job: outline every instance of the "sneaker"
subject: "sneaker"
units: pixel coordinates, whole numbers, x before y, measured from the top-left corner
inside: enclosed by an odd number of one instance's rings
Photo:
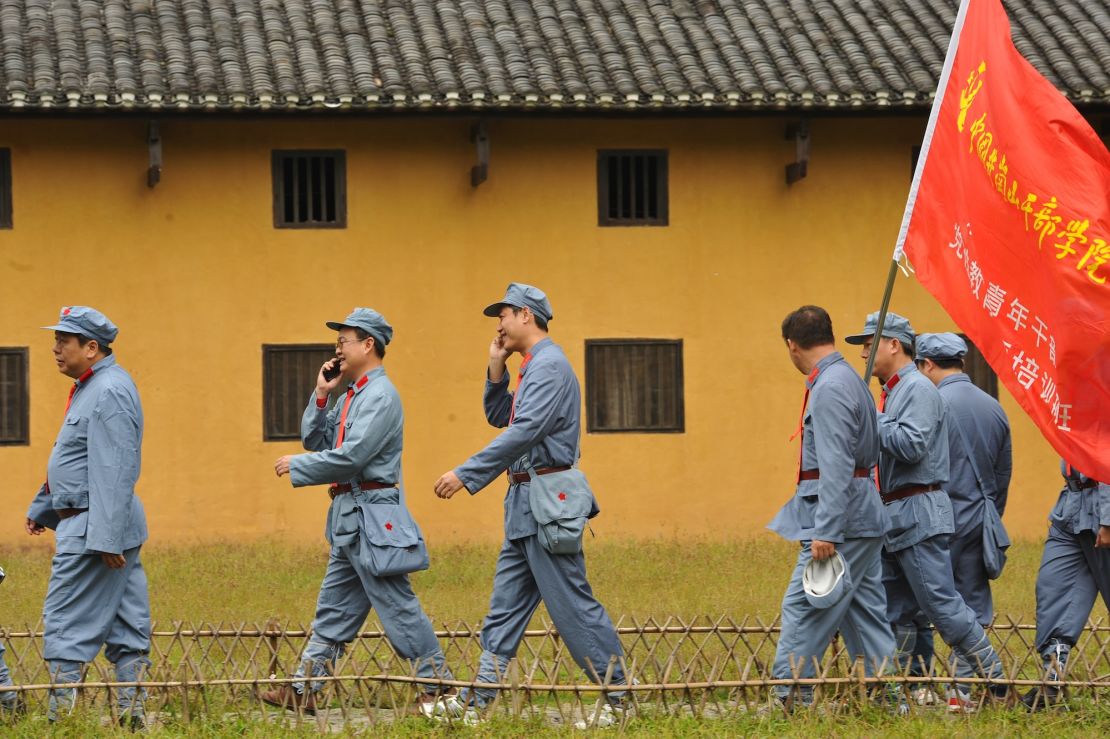
[[[941,701],[939,696],[931,687],[925,686],[916,688],[912,692],[912,698],[915,704],[919,706],[931,706],[938,705]]]
[[[759,706],[756,712],[757,718],[762,719],[775,718],[779,718],[787,716],[791,713],[791,707],[780,697],[776,694],[772,698],[770,702]]]
[[[582,730],[597,728],[607,728],[619,724],[623,718],[625,712],[623,706],[616,706],[608,702],[604,702],[589,711],[585,719],[575,721],[575,729]]]
[[[455,689],[450,689],[443,692],[424,693],[418,697],[411,710],[413,714],[435,719],[449,716],[453,718],[463,717],[464,706]]]
[[[973,714],[977,712],[978,708],[978,704],[971,699],[970,694],[957,690],[949,689],[948,694],[948,705],[947,709],[949,713],[957,714]]]

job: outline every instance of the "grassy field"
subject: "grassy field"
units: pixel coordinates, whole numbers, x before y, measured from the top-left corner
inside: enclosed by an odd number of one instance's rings
[[[588,541],[587,558],[594,590],[616,620],[729,615],[738,622],[747,616],[772,621],[794,562],[796,547],[769,537],[729,542],[703,540],[638,542]],[[274,540],[248,544],[210,544],[170,548],[153,545],[143,550],[155,621],[164,629],[174,622],[224,624],[279,622],[288,627],[309,624],[326,557],[324,545],[292,545]],[[1050,732],[1054,735],[1101,736],[1110,722],[1110,709],[1089,703],[1072,713],[1029,716],[1019,711],[991,710],[970,718],[952,719],[940,713],[899,719],[874,710],[829,717],[802,715],[789,719],[760,719],[752,715],[707,721],[684,718],[642,718],[628,724],[624,732],[634,736],[834,735],[839,736],[1021,736]],[[478,627],[486,608],[496,553],[496,545],[438,546],[432,541],[433,569],[413,577],[416,592],[438,628],[464,622]],[[0,627],[17,628],[38,623],[49,570],[48,551],[8,545],[0,546],[0,561],[10,575],[0,591]],[[1029,623],[1035,618],[1034,584],[1040,555],[1040,541],[1018,540],[1012,549],[1006,573],[995,585],[996,613]],[[188,723],[172,723],[155,731],[154,735],[201,737],[317,736],[316,726],[280,727],[238,716]],[[437,734],[496,736],[553,736],[568,733],[539,723],[500,720],[473,731],[433,726],[416,719],[373,729],[375,735],[403,736]],[[98,715],[74,716],[53,731],[52,736],[85,736],[104,733]],[[40,736],[46,728],[39,714],[1,729],[0,733],[18,737]],[[1093,616],[1106,616],[1100,602]]]

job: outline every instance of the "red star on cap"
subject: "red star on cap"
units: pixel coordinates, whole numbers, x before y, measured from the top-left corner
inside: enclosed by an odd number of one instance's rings
[[[70,314],[71,310],[69,307],[68,307],[63,310],[63,316],[66,316]]]
[[[565,492],[560,492],[558,495],[559,500],[563,501],[566,500],[567,496]]]
[[[389,522],[388,521],[385,525],[385,529],[389,531],[391,531],[393,527],[391,523]]]

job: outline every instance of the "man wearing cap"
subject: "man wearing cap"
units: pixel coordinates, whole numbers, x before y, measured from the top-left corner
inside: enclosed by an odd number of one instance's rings
[[[839,630],[852,659],[862,658],[867,676],[879,675],[893,667],[895,644],[886,612],[881,556],[885,525],[882,506],[869,475],[878,458],[879,447],[874,400],[860,377],[836,349],[831,320],[827,312],[818,306],[804,306],[789,314],[782,323],[782,333],[792,364],[808,378],[799,429],[802,437],[796,492],[768,527],[788,540],[802,542],[795,569],[782,602],[781,629],[773,670],[774,679],[813,678],[833,635]],[[784,708],[790,709],[797,700],[805,704],[812,702],[812,687],[779,686],[774,689]],[[824,562],[834,564],[831,581],[819,587],[808,581]]]
[[[436,481],[433,492],[446,500],[463,488],[474,495],[508,470],[509,487],[505,503],[505,538],[497,563],[489,612],[483,624],[478,682],[502,682],[509,661],[515,656],[526,627],[542,598],[570,654],[594,681],[624,686],[623,650],[612,621],[590,589],[583,554],[551,554],[543,548],[537,536],[537,524],[529,505],[529,462],[538,475],[564,470],[578,462],[581,406],[579,383],[562,349],[548,338],[548,323],[552,318],[552,308],[545,294],[536,287],[512,282],[501,300],[485,308],[484,315],[498,319],[498,331],[491,343],[483,403],[488,421],[493,427],[506,428],[488,446]],[[610,692],[607,699],[592,716],[591,725],[609,725],[616,721],[623,705],[623,692]],[[514,351],[523,355],[515,393],[510,392],[506,361]],[[467,699],[478,710],[486,706],[496,693],[491,689],[477,689]]]
[[[147,538],[145,512],[134,488],[140,473],[143,414],[137,389],[129,374],[118,364],[111,345],[119,331],[105,315],[87,306],[64,307],[56,325],[43,327],[54,332],[53,355],[60,372],[73,379],[62,424],[48,462],[47,479],[32,502],[26,518],[26,531],[39,536],[47,527],[56,531],[56,549],[44,607],[44,658],[48,661],[51,680],[56,683],[78,683],[84,666],[106,645],[106,656],[114,665],[117,682],[140,682],[149,663],[150,612],[146,577],[140,559],[140,548]],[[143,724],[143,692],[130,687],[117,690],[121,722],[135,728]],[[52,721],[74,707],[75,689],[58,689],[50,692],[49,715]]]
[[[1110,607],[1110,485],[1091,478],[1061,460],[1061,471],[1065,484],[1049,518],[1050,526],[1036,583],[1036,648],[1043,659],[1045,680],[1050,683],[1064,678],[1069,655],[1084,630],[1099,593],[1105,605]],[[1024,702],[1033,712],[1057,704],[1062,699],[1061,688],[1047,684],[1030,689],[1023,697]]]
[[[998,577],[1008,540],[1001,518],[1004,512],[1012,470],[1011,435],[1009,421],[999,402],[975,385],[964,371],[964,357],[968,350],[966,342],[955,333],[936,333],[917,336],[915,362],[920,372],[936,385],[944,403],[950,462],[946,491],[952,504],[955,531],[949,541],[955,587],[968,605],[976,612],[979,623],[987,627],[993,620],[993,607],[990,580]],[[985,542],[990,542],[991,550],[985,550]]]
[[[355,638],[373,607],[394,650],[414,666],[416,677],[438,680],[452,678],[431,624],[412,589],[408,574],[375,575],[369,558],[372,534],[376,542],[381,532],[365,530],[379,506],[401,506],[396,515],[406,517],[408,526],[416,528],[404,507],[400,483],[404,417],[399,396],[382,363],[394,330],[380,313],[369,308],[356,308],[343,322],[327,322],[327,327],[338,332],[335,357],[322,365],[302,419],[301,436],[308,453],[279,457],[274,467],[278,477],[288,474],[294,487],[328,484],[331,500],[325,533],[332,549],[318,599],[311,635],[295,675],[298,682],[262,693],[263,702],[311,714],[318,709],[316,698],[324,683],[305,681],[306,667],[312,677],[330,675],[346,644]],[[427,682],[413,711],[430,717],[445,710],[452,697]],[[328,409],[329,395],[342,385],[346,385],[346,395]],[[395,532],[391,521],[382,525]]]
[[[989,678],[1002,678],[1001,662],[973,611],[955,589],[948,547],[953,527],[952,505],[943,488],[948,478],[949,459],[944,404],[936,387],[918,371],[913,361],[914,332],[908,320],[895,313],[887,313],[878,341],[878,312],[868,315],[863,332],[846,338],[847,343],[861,345],[864,360],[874,351],[874,373],[883,385],[878,413],[880,448],[877,484],[890,521],[883,560],[889,619],[893,625],[901,666],[907,667],[922,616],[935,626],[956,657],[956,674],[960,677],[982,676]],[[949,695],[949,711],[958,712],[974,710],[966,686],[961,686]],[[989,693],[998,699],[1008,696],[1008,688],[991,684]]]

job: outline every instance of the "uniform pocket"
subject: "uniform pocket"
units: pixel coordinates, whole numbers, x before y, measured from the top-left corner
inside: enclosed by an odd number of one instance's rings
[[[83,445],[87,439],[87,433],[88,419],[84,417],[73,415],[68,415],[65,419],[56,441],[56,445],[72,446]]]

